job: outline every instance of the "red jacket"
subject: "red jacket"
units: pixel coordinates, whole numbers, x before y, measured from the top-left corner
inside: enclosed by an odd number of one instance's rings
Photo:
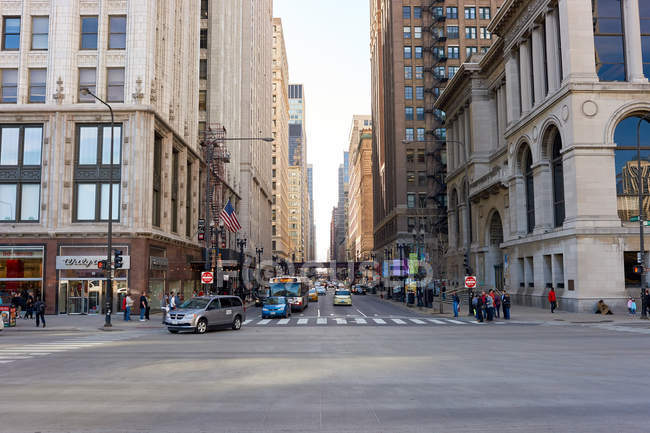
[[[548,301],[551,302],[556,302],[556,295],[554,291],[550,291],[548,295]]]

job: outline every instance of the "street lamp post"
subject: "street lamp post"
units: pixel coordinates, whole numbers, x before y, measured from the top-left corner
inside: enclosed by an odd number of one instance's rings
[[[640,257],[642,266],[640,299],[642,307],[641,318],[643,319],[647,319],[646,309],[647,309],[645,294],[646,284],[646,258],[644,244],[644,225],[645,219],[643,203],[643,196],[645,187],[642,174],[641,165],[640,138],[640,129],[642,121],[650,122],[648,115],[645,115],[639,119],[637,126],[637,185],[639,208],[639,229]]]
[[[106,106],[109,110],[111,118],[110,158],[109,177],[108,229],[107,238],[107,264],[106,269],[107,273],[106,306],[105,322],[104,327],[112,327],[111,320],[112,296],[113,287],[112,286],[113,268],[111,259],[112,249],[112,225],[113,217],[112,213],[113,197],[113,172],[114,132],[114,115],[112,106],[94,94],[87,88],[82,88],[81,94],[91,96]]]
[[[243,275],[244,253],[244,249],[248,241],[244,238],[245,239],[237,239],[237,244],[240,250],[239,269],[239,281],[238,290],[240,298],[243,293],[243,288],[244,280]]]
[[[259,281],[262,277],[261,258],[262,252],[263,254],[263,247],[259,248],[256,248],[257,259],[258,277],[257,285],[258,283],[258,290],[259,288]]]

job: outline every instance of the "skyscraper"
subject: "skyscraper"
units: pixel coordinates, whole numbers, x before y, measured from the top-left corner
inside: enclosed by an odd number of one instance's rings
[[[290,232],[292,255],[299,261],[303,261],[308,255],[308,251],[310,232],[309,197],[307,179],[307,167],[306,160],[307,156],[305,118],[305,105],[304,88],[302,84],[289,84],[289,150],[288,155],[290,170],[290,184],[294,191],[290,195]]]

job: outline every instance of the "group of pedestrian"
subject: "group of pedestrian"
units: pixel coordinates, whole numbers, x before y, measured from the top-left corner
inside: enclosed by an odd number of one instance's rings
[[[139,299],[140,321],[142,322],[150,320],[150,299],[144,290],[142,291]],[[129,291],[127,294],[122,301],[122,308],[124,312],[124,321],[131,321],[131,311],[134,304],[134,301]]]
[[[36,320],[36,327],[46,327],[44,313],[45,315],[46,305],[38,294],[35,298],[31,292],[25,289],[20,292],[11,292],[11,306],[15,308],[17,317],[24,319]],[[2,305],[1,297],[0,299],[0,305]]]
[[[491,288],[487,293],[483,290],[480,294],[476,293],[472,298],[472,305],[475,317],[480,322],[488,321],[488,322],[501,317],[501,310],[503,313],[503,318],[506,320],[510,320],[511,299],[509,294],[504,290],[501,295]],[[455,317],[457,317],[457,310],[456,301],[457,295],[454,295],[454,309]],[[458,299],[458,304],[461,302]]]

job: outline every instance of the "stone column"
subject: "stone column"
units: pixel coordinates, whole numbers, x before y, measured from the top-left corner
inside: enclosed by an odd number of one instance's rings
[[[464,124],[465,128],[465,132],[464,136],[465,136],[464,146],[462,150],[464,154],[463,153],[463,158],[467,164],[468,162],[474,147],[472,141],[471,117],[470,116],[470,107],[466,105],[465,112],[465,119]]]
[[[469,238],[469,233],[467,233],[468,221],[469,216],[468,214],[467,207],[465,204],[465,197],[459,197],[459,202],[458,207],[459,217],[458,222],[460,225],[460,237],[457,241],[458,248],[464,250],[466,245]]]
[[[546,15],[545,26],[547,67],[547,76],[548,92],[551,93],[559,88],[562,80],[562,58],[560,50],[560,43],[558,31],[558,12],[556,8],[553,8],[548,11]]]
[[[457,125],[459,138],[458,141],[460,142],[456,147],[456,161],[459,168],[464,162],[463,147],[460,143],[464,144],[466,139],[465,134],[465,116],[464,111],[461,111],[458,117]]]
[[[527,113],[532,109],[533,87],[533,83],[531,79],[531,43],[530,39],[523,40],[519,47],[520,82],[521,96],[521,105],[522,115]]]
[[[455,123],[456,123],[455,119],[449,119],[449,126],[447,132],[447,136],[448,140],[446,141],[447,153],[447,158],[448,172],[451,172],[455,167],[455,161],[453,152],[454,148],[454,141],[456,140],[455,127]]]
[[[505,67],[506,81],[507,116],[507,123],[509,124],[518,120],[521,114],[521,104],[519,79],[520,81],[518,66],[517,64],[518,60],[516,52],[512,51],[507,58]]]
[[[642,49],[640,31],[640,21],[638,0],[624,0],[624,12],[623,16],[624,20],[625,50],[625,56],[627,64],[627,81],[632,82],[643,83],[647,81],[643,73],[643,68]]]
[[[560,28],[563,79],[571,78],[581,80],[598,81],[595,66],[593,24],[591,19],[585,19],[584,12],[591,10],[591,0],[559,0],[558,4]]]
[[[544,33],[544,29],[541,24],[535,24],[535,25],[532,31],[532,51],[534,86],[534,101],[535,105],[541,104],[544,100],[547,92],[546,78],[546,74],[544,62],[545,50]]]
[[[504,136],[506,128],[507,122],[507,113],[506,86],[502,84],[498,89],[498,101],[499,115],[498,136],[498,140],[497,147],[505,146],[505,140]]]

